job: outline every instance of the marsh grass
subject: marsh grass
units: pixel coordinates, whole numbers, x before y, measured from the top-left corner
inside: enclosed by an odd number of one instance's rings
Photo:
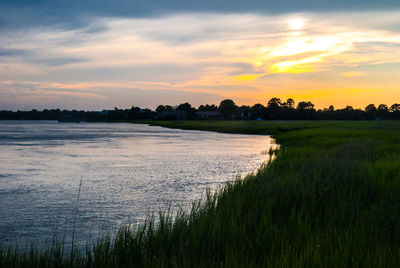
[[[215,192],[208,191],[203,201],[194,202],[189,212],[180,211],[175,216],[167,211],[150,217],[141,225],[123,225],[115,235],[105,233],[95,241],[88,243],[83,251],[75,245],[74,259],[63,253],[63,242],[55,241],[50,248],[38,250],[32,247],[22,252],[14,248],[0,246],[0,265],[4,267],[200,267],[380,267],[400,267],[400,123],[396,122],[204,122],[159,122],[162,126],[236,133],[265,134],[273,133],[281,147],[277,153],[274,161],[260,168],[258,172],[228,184],[223,188]]]

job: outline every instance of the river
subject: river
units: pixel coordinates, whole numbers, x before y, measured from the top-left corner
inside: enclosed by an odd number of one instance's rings
[[[22,244],[31,241],[35,244],[41,244],[53,237],[70,238],[76,215],[76,238],[81,242],[96,238],[99,232],[116,228],[123,223],[141,223],[150,213],[169,208],[175,213],[179,208],[188,209],[191,203],[203,197],[207,187],[214,190],[239,176],[243,176],[258,169],[270,156],[264,152],[277,146],[270,136],[227,134],[199,131],[178,130],[140,124],[116,123],[61,123],[50,121],[0,121],[0,241],[5,244],[14,243]],[[76,206],[80,181],[82,181],[77,211]]]

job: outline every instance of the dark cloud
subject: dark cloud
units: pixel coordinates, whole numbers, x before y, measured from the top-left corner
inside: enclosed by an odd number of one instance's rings
[[[83,62],[87,62],[89,60],[85,58],[71,57],[63,57],[48,55],[40,55],[41,53],[33,50],[17,49],[0,48],[0,60],[2,57],[5,61],[7,58],[13,61],[19,59],[24,62],[44,65],[49,66],[58,66],[70,64]]]
[[[0,4],[0,27],[4,28],[23,27],[42,25],[56,25],[68,28],[72,28],[85,25],[88,19],[95,17],[148,17],[176,13],[199,12],[234,13],[249,12],[273,14],[278,14],[292,12],[307,12],[322,11],[326,12],[337,11],[367,11],[390,10],[400,8],[400,1],[396,0],[338,0],[334,1],[330,0],[250,0],[246,1],[240,0],[205,0],[201,1],[193,0],[135,0],[133,1],[111,0],[100,1],[96,0],[82,0],[78,1],[62,0],[2,0]]]
[[[0,48],[0,57],[7,57],[11,56],[11,57],[15,56],[19,56],[23,55],[27,53],[27,51],[19,49],[12,49]]]

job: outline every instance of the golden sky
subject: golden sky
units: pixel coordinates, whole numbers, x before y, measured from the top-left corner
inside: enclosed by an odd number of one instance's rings
[[[43,26],[31,29],[15,29],[3,32],[3,37],[0,43],[0,109],[27,109],[60,108],[94,110],[117,107],[124,108],[135,106],[154,108],[159,104],[176,105],[187,101],[195,106],[202,104],[218,104],[222,99],[231,98],[239,105],[261,103],[265,105],[269,98],[278,97],[282,99],[293,98],[297,101],[310,100],[320,109],[333,104],[337,109],[348,105],[363,108],[369,103],[380,104],[400,103],[400,11],[382,12],[314,13],[298,13],[279,15],[196,13],[145,18],[97,18],[84,27],[69,29]]]

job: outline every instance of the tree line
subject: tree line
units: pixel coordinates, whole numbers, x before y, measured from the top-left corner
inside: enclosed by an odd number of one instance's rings
[[[187,102],[176,106],[166,105],[160,105],[154,110],[148,109],[144,109],[134,106],[129,109],[118,109],[98,111],[87,111],[51,109],[25,111],[0,111],[0,120],[56,120],[68,122],[83,121],[120,121],[143,120],[196,120],[200,119],[205,120],[209,119],[220,120],[400,120],[400,104],[396,103],[389,107],[385,104],[381,104],[376,107],[374,104],[369,104],[363,109],[355,109],[351,106],[347,106],[342,109],[335,109],[333,105],[326,108],[317,110],[312,102],[308,101],[302,101],[296,104],[294,100],[290,98],[285,101],[274,97],[269,100],[265,105],[259,103],[251,106],[244,105],[238,106],[232,99],[226,99],[220,102],[218,106],[214,104],[200,105],[197,109]]]

